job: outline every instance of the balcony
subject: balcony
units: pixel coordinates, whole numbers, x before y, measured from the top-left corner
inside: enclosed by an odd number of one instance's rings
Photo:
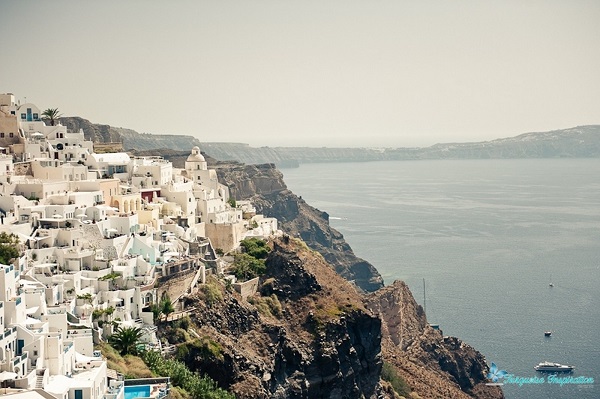
[[[22,355],[14,357],[11,361],[10,365],[12,366],[12,370],[11,371],[15,372],[19,372],[14,370],[18,369],[16,368],[27,361],[28,354],[26,352],[22,354]],[[20,367],[20,370],[22,370],[22,367]]]
[[[8,327],[10,328],[6,328],[3,335],[3,338],[5,338],[9,336],[13,333],[16,333],[17,328],[15,327]]]

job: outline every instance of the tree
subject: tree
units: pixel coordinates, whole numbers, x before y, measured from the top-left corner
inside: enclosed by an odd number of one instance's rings
[[[165,292],[162,297],[159,307],[162,314],[163,313],[168,319],[168,315],[171,313],[175,310],[171,300],[167,293]]]
[[[270,251],[266,241],[260,238],[252,237],[254,238],[248,238],[241,241],[240,244],[246,253],[251,256],[258,259],[265,259]]]
[[[63,115],[59,113],[59,112],[58,108],[48,108],[42,113],[43,119],[46,119],[50,121],[51,126],[55,126],[56,121]]]
[[[231,271],[239,280],[246,281],[254,278],[265,273],[266,269],[265,261],[262,259],[258,259],[245,253],[240,254],[236,254],[234,258],[234,263]]]
[[[10,264],[12,260],[13,260],[19,257],[19,251],[17,247],[19,241],[18,237],[14,234],[7,234],[5,231],[0,234],[0,263],[6,265]]]
[[[121,355],[132,354],[137,354],[137,345],[142,335],[141,329],[136,327],[125,327],[127,328],[118,327],[116,331],[109,337],[109,342],[115,349],[119,351]]]

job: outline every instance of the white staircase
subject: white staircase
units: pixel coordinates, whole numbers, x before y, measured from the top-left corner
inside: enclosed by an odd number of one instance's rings
[[[36,378],[35,388],[38,389],[43,389],[43,383],[44,375],[42,371],[41,375],[38,371]]]

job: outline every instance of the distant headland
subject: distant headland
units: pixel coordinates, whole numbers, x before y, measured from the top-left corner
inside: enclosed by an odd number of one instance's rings
[[[190,135],[176,135],[142,134],[134,130],[93,123],[80,117],[62,117],[60,122],[76,132],[81,128],[89,137],[85,137],[98,143],[109,143],[120,142],[124,150],[133,149],[140,150],[169,149],[177,151],[188,151],[191,145],[198,145],[213,158],[223,161],[233,160],[248,164],[274,163],[280,168],[296,167],[305,163],[383,161],[402,160],[453,159],[500,159],[523,158],[600,158],[600,125],[589,125],[542,132],[523,133],[517,136],[481,142],[453,143],[442,143],[427,147],[371,148],[287,147],[252,147],[246,143],[204,142]]]

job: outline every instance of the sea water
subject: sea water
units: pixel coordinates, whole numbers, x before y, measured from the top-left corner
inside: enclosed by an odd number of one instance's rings
[[[371,262],[379,271],[388,285],[397,278],[406,281],[418,302],[426,305],[428,321],[439,325],[445,335],[457,336],[483,353],[487,361],[513,375],[502,387],[507,398],[600,398],[600,159],[526,159],[520,160],[448,160],[305,164],[296,169],[283,169],[284,179],[289,188],[313,206],[330,214],[330,225],[342,233],[357,255]],[[544,360],[574,365],[576,369],[570,376],[588,378],[584,384],[577,380],[562,384],[551,383],[549,376],[534,371],[533,366]],[[544,383],[515,384],[518,378],[536,380]],[[543,335],[546,329],[554,332],[548,339]]]

